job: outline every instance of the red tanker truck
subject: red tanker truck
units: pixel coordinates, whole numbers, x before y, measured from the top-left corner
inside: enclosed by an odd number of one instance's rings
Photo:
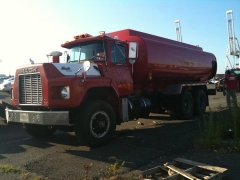
[[[217,90],[208,88],[207,81],[216,75],[217,63],[214,55],[204,51],[199,47],[128,29],[109,33],[101,32],[99,36],[92,36],[88,34],[82,34],[74,36],[74,40],[66,42],[60,46],[69,50],[64,53],[65,63],[59,63],[59,57],[63,53],[55,51],[51,52],[52,62],[27,65],[16,70],[14,82],[11,91],[11,106],[5,109],[7,122],[15,122],[22,123],[27,133],[36,137],[44,137],[52,135],[56,130],[69,131],[74,131],[78,140],[89,146],[99,146],[108,142],[118,125],[124,122],[148,116],[152,111],[168,112],[172,117],[180,119],[189,119],[195,114],[202,114],[209,104],[208,95],[215,95]]]

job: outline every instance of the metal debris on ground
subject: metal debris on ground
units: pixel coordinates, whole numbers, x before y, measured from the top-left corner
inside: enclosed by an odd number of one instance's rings
[[[181,158],[177,158],[172,162],[170,163],[168,162],[163,165],[158,166],[154,168],[147,170],[142,173],[142,175],[144,178],[144,180],[188,180],[186,179],[193,180],[207,180],[205,179],[212,180],[220,180],[225,178],[227,169],[225,168],[214,166],[193,161]]]

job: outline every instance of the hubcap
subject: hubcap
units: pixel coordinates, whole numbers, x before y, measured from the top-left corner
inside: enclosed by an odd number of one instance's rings
[[[101,138],[101,137],[105,136],[109,129],[110,124],[110,120],[108,115],[103,111],[99,111],[95,113],[94,114],[91,119],[90,124],[90,131],[93,136],[97,138]]]

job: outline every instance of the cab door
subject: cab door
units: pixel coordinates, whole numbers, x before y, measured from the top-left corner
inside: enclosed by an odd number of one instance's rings
[[[125,45],[114,43],[112,43],[110,49],[110,64],[108,64],[109,69],[109,78],[113,79],[112,80],[112,85],[116,87],[118,91],[119,95],[119,96],[123,96],[128,95],[131,93],[132,93],[133,86],[133,82],[132,78],[131,69],[127,64],[126,47]]]

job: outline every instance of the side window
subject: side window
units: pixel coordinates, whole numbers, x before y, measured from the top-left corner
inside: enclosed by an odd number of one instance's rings
[[[126,62],[126,51],[125,47],[120,45],[112,44],[111,47],[111,62],[118,64],[125,64]]]

